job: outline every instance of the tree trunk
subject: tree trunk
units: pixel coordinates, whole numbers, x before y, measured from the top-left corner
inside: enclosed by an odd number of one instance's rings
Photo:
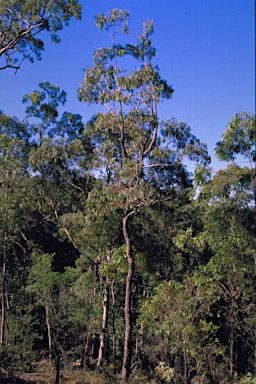
[[[126,245],[126,254],[128,262],[128,271],[126,281],[125,306],[124,313],[125,311],[125,332],[124,349],[122,371],[122,380],[125,381],[128,376],[130,372],[131,354],[131,336],[132,332],[131,311],[131,298],[132,282],[134,271],[134,259],[132,253],[131,240],[128,231],[128,222],[129,214],[123,218],[123,234],[125,239]]]
[[[105,341],[107,329],[108,321],[109,298],[109,278],[106,278],[105,288],[104,291],[103,305],[103,309],[102,328],[100,338],[100,343],[98,359],[97,365],[98,367],[102,365],[103,356],[105,345]]]
[[[4,342],[5,332],[6,313],[5,297],[6,287],[6,244],[4,244],[3,266],[2,269],[2,293],[1,297],[2,301],[2,306],[1,321],[0,340],[0,345],[2,346]]]
[[[112,304],[112,331],[113,335],[112,344],[112,350],[113,358],[112,356],[113,362],[113,373],[116,374],[116,338],[115,319],[115,297],[114,284],[114,280],[113,278],[111,286]]]
[[[184,341],[183,353],[184,365],[184,384],[187,384],[187,359],[186,346],[186,342]]]
[[[48,339],[48,345],[49,355],[49,359],[51,359],[52,346],[51,331],[50,320],[50,316],[49,305],[47,295],[47,290],[45,290],[46,298],[46,304],[45,308],[46,318],[46,323]]]
[[[60,357],[59,353],[57,353],[56,362],[56,378],[55,383],[58,384],[60,383]]]
[[[88,326],[86,336],[86,341],[84,346],[82,350],[81,357],[81,369],[84,370],[85,365],[88,366],[88,360],[87,362],[88,356],[89,339],[90,337],[90,326]],[[86,362],[85,360],[86,358]]]
[[[230,343],[229,347],[230,353],[230,370],[229,374],[230,378],[230,382],[231,384],[233,380],[234,364],[234,343],[235,325],[235,318],[234,314],[235,308],[235,301],[232,296],[231,309],[231,320],[230,339]]]
[[[143,369],[143,360],[141,351],[142,351],[144,343],[143,336],[143,324],[141,325],[140,336],[140,340],[139,347],[138,356],[139,368],[142,369]]]
[[[1,348],[5,340],[6,315],[6,276],[7,256],[7,238],[8,218],[8,204],[9,188],[7,184],[6,189],[6,198],[5,221],[5,226],[3,250],[3,255],[2,276],[2,293],[1,297],[2,305],[1,321],[0,340],[0,346]]]
[[[234,343],[234,330],[232,325],[231,327],[230,344],[230,374],[229,372],[230,379],[230,383],[232,383],[233,379],[233,365],[234,367],[233,359],[234,361],[233,357]]]

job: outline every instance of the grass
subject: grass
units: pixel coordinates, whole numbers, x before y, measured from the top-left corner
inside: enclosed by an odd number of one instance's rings
[[[73,370],[70,368],[60,372],[60,384],[121,384],[121,375],[113,375],[110,373],[103,372],[80,370]],[[33,365],[33,373],[25,373],[20,376],[20,382],[17,382],[17,384],[55,384],[56,380],[55,379],[56,372],[55,367],[45,360]],[[139,372],[136,372],[126,384],[146,384],[150,383],[154,384],[158,384],[158,382],[154,380],[149,380],[146,376]]]

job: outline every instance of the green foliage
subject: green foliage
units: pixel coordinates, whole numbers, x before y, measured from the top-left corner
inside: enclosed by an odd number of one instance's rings
[[[46,300],[50,297],[51,293],[50,293],[56,283],[57,278],[58,274],[57,272],[52,272],[52,260],[55,255],[46,254],[42,254],[44,255],[34,256],[37,258],[31,268],[30,273],[28,280],[27,290],[28,292],[36,294],[39,305],[45,305]]]
[[[6,0],[2,0],[0,6],[0,57],[2,56],[5,62],[1,64],[0,69],[13,68],[17,71],[20,67],[23,60],[27,59],[32,62],[36,59],[41,59],[41,53],[44,49],[44,42],[36,36],[43,31],[49,31],[53,42],[58,43],[60,40],[58,33],[69,21],[73,16],[80,20],[81,16],[81,4],[76,0],[66,0],[58,1],[44,0],[36,1],[32,0],[28,1]]]
[[[247,373],[246,375],[239,380],[239,384],[255,384],[256,382],[256,377],[251,374],[252,373]]]
[[[58,115],[57,106],[58,108],[59,104],[64,105],[66,101],[66,91],[60,91],[60,88],[48,82],[43,82],[38,85],[42,91],[34,91],[33,93],[24,95],[23,99],[23,103],[29,103],[30,105],[26,108],[26,112],[27,116],[31,117],[40,118],[44,124],[49,125],[54,122]]]
[[[200,186],[206,184],[211,178],[211,168],[200,165],[197,165],[195,170],[194,173],[194,180],[196,188],[198,186]]]
[[[144,302],[141,308],[141,312],[139,323],[143,330],[145,337],[145,341],[150,339],[150,344],[143,347],[144,351],[149,357],[153,361],[158,363],[172,361],[171,368],[174,368],[175,378],[177,374],[177,367],[175,367],[175,359],[179,358],[183,359],[183,370],[184,374],[189,371],[191,375],[193,371],[198,374],[209,371],[209,367],[217,366],[216,356],[220,356],[225,352],[219,344],[216,334],[218,327],[206,320],[210,313],[210,308],[207,295],[196,286],[192,279],[186,278],[183,283],[172,281],[164,283],[158,285],[153,296]],[[214,369],[209,373],[214,374]]]
[[[253,196],[253,203],[256,204],[256,189],[255,174],[256,170],[255,166],[256,160],[256,151],[255,147],[256,133],[256,118],[254,113],[241,112],[240,114],[236,114],[228,125],[226,132],[222,135],[222,140],[216,144],[216,154],[220,160],[233,161],[239,156],[241,156],[248,161],[250,167],[246,167],[242,170],[238,167],[237,167],[240,173],[237,178],[243,187],[248,190],[248,186]]]
[[[201,186],[199,194],[199,200],[210,200],[213,202],[228,202],[231,200],[236,203],[240,206],[249,206],[253,204],[254,200],[254,180],[252,176],[252,170],[246,166],[242,168],[232,162],[226,169],[222,170],[218,170],[212,179],[208,178],[200,181],[199,178],[200,176],[197,170],[196,172],[196,182]]]
[[[84,80],[78,91],[78,98],[84,102],[104,105],[107,109],[107,113],[101,112],[94,116],[86,127],[85,136],[90,141],[94,151],[92,168],[110,184],[105,189],[107,194],[111,189],[121,207],[127,193],[129,193],[130,210],[136,212],[144,206],[146,201],[153,202],[156,198],[150,184],[155,184],[160,188],[168,184],[185,184],[188,176],[182,163],[185,158],[206,164],[210,160],[205,146],[192,134],[189,125],[169,119],[166,123],[160,123],[156,111],[156,104],[162,100],[172,98],[173,88],[160,76],[159,68],[152,65],[152,59],[155,54],[155,50],[152,46],[150,37],[153,32],[153,22],[145,21],[142,34],[138,35],[136,44],[130,43],[124,45],[118,44],[112,35],[113,43],[112,47],[99,49],[94,52],[94,66],[86,68]],[[114,11],[106,16],[99,15],[98,19],[101,26],[106,23],[107,29],[111,29],[117,20],[120,24],[127,23],[125,11]],[[143,65],[128,72],[118,64],[121,58],[132,58],[135,64],[138,60]],[[122,184],[124,188],[114,188],[114,184]],[[157,135],[160,128],[163,141]],[[114,196],[109,198],[109,205]]]
[[[172,97],[174,90],[160,75],[159,67],[152,65],[156,52],[152,45],[153,21],[145,20],[142,32],[135,37],[128,32],[129,12],[116,9],[105,14],[98,15],[96,21],[99,28],[110,33],[112,46],[94,51],[92,67],[86,68],[84,80],[78,92],[81,101],[100,105],[107,109],[97,112],[85,126],[81,116],[67,111],[60,115],[58,108],[66,103],[66,92],[48,82],[40,82],[38,90],[24,96],[23,101],[26,105],[26,119],[22,122],[0,112],[0,234],[2,309],[2,319],[4,334],[0,358],[1,367],[13,372],[31,368],[30,361],[39,359],[46,347],[49,334],[52,342],[52,359],[58,353],[63,364],[68,365],[77,360],[83,361],[87,371],[95,368],[99,345],[99,336],[104,334],[103,370],[109,383],[116,380],[108,375],[114,367],[118,372],[123,358],[125,326],[130,325],[133,333],[129,353],[133,353],[133,368],[140,368],[131,376],[131,382],[150,382],[141,372],[151,371],[156,376],[155,381],[186,383],[206,376],[212,382],[236,378],[247,372],[254,372],[241,378],[240,383],[254,382],[256,341],[255,328],[256,305],[255,296],[255,248],[254,169],[233,164],[211,176],[210,161],[206,146],[194,136],[189,125],[173,118],[161,123],[157,113],[157,104]],[[233,160],[241,154],[252,164],[255,160],[253,129],[256,117],[252,114],[242,113],[234,117],[216,150],[220,159]],[[51,6],[45,14],[49,16],[47,29],[56,34],[73,15],[80,17],[80,8],[78,1],[55,2],[11,2],[11,6],[22,13],[37,10],[38,16],[29,14],[39,22],[44,6]],[[16,52],[37,56],[44,46],[30,34],[26,43]],[[185,159],[199,163],[194,176],[196,193],[191,192],[192,181],[184,163]],[[4,0],[0,6],[4,11],[0,19],[0,28],[8,21],[10,1]],[[96,373],[80,379],[99,382],[104,379]],[[124,311],[125,298],[130,304],[130,324],[126,321],[127,303]],[[7,54],[10,65],[18,69],[18,63]],[[126,285],[127,276],[133,267],[130,286]],[[103,307],[108,320],[102,329]],[[56,18],[51,25],[50,15],[55,13]]]
[[[208,154],[206,144],[202,144],[198,138],[192,134],[191,129],[186,123],[180,122],[175,119],[169,119],[162,128],[161,133],[163,137],[163,142],[167,148],[173,147],[174,149],[172,155],[177,157],[176,161],[181,162],[184,157],[186,157],[189,159],[198,163],[201,163],[206,166],[211,160]]]
[[[77,279],[71,287],[71,291],[75,296],[79,302],[83,304],[79,316],[81,323],[86,324],[90,331],[91,332],[100,332],[101,316],[101,300],[102,298],[101,293],[98,288],[98,284],[95,278],[95,274],[92,270],[88,270],[86,273],[82,273]]]
[[[11,330],[8,334],[8,343],[2,347],[0,354],[0,361],[1,367],[11,374],[15,374],[17,375],[21,374],[25,371],[30,371],[32,362],[36,359],[35,344],[40,338],[40,334],[36,331],[37,327],[37,322],[33,314],[31,306],[27,302],[25,308],[15,308],[15,312],[10,315],[8,325]]]
[[[116,8],[111,11],[107,12],[104,16],[104,14],[98,14],[96,17],[96,23],[99,29],[103,30],[101,29],[110,30],[118,22],[123,25],[122,26],[122,31],[127,34],[127,26],[129,18],[129,12],[125,10],[121,10]]]
[[[252,203],[251,193],[252,181],[249,175],[250,171],[247,167],[243,169],[232,163],[227,169],[218,171],[212,180],[203,180],[196,204],[201,215],[203,226],[201,231],[197,233],[191,228],[181,232],[175,239],[175,244],[183,250],[195,255],[198,251],[203,252],[208,249],[212,254],[209,261],[194,271],[195,284],[207,295],[215,323],[220,325],[219,335],[229,334],[229,340],[223,340],[222,344],[229,343],[229,351],[222,375],[228,375],[228,363],[230,380],[234,374],[234,365],[237,357],[241,360],[243,352],[238,340],[250,346],[248,350],[248,358],[250,362],[250,354],[255,352],[254,332],[250,333],[247,325],[248,317],[255,318],[255,300],[253,292],[255,288],[255,213]]]
[[[91,248],[95,256],[107,250],[111,251],[112,259],[105,262],[102,272],[120,281],[126,268],[127,272],[125,295],[125,310],[126,330],[124,344],[124,356],[122,378],[126,378],[129,367],[132,350],[131,339],[132,322],[136,321],[136,314],[132,318],[131,304],[138,302],[138,290],[146,291],[142,287],[138,287],[139,280],[151,284],[154,280],[146,270],[150,252],[137,241],[136,226],[136,216],[140,216],[147,208],[156,205],[161,197],[164,202],[166,197],[162,190],[167,186],[179,185],[181,189],[189,185],[189,176],[182,162],[185,158],[206,164],[210,161],[206,147],[192,134],[189,125],[172,120],[160,122],[157,113],[157,104],[172,97],[173,89],[160,75],[159,68],[152,63],[156,50],[152,45],[151,36],[154,30],[153,22],[148,20],[143,25],[143,32],[136,37],[136,44],[129,34],[129,42],[125,44],[118,43],[116,32],[121,30],[126,34],[128,30],[128,12],[115,9],[106,15],[98,14],[97,23],[99,28],[109,31],[112,41],[112,47],[97,49],[94,53],[92,66],[85,69],[84,81],[78,91],[78,96],[80,100],[89,104],[96,104],[104,106],[106,112],[100,112],[94,116],[86,127],[85,136],[93,149],[91,164],[95,177],[101,181],[88,197],[86,208],[92,208],[86,215],[87,230],[93,227],[88,220],[99,222],[98,217],[111,221],[116,212],[117,222],[114,226],[114,230],[119,227],[123,234],[123,240],[118,244],[111,244],[104,239],[106,246],[102,249],[101,234]],[[126,61],[132,69],[128,72],[121,64]],[[90,234],[93,238],[98,231],[96,227]],[[119,276],[115,277],[115,266]],[[133,284],[136,294],[132,294]],[[125,267],[125,257],[128,263]],[[104,229],[100,230],[105,234]]]
[[[165,383],[171,383],[175,382],[173,380],[175,375],[174,373],[174,369],[167,366],[166,365],[164,362],[160,362],[158,366],[155,368],[155,372],[157,376],[158,377]]]
[[[222,160],[229,161],[232,160],[233,162],[238,155],[242,155],[246,159],[248,159],[251,164],[256,161],[255,144],[255,114],[251,113],[244,112],[235,115],[232,120],[228,125],[226,132],[222,136],[222,140],[216,144],[216,155]]]

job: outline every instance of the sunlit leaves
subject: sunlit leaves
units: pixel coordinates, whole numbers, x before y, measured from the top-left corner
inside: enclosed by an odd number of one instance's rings
[[[13,68],[17,71],[20,67],[22,61],[26,59],[32,62],[36,59],[41,59],[41,53],[44,49],[44,42],[36,36],[44,30],[50,32],[52,41],[56,43],[61,42],[58,33],[69,21],[72,17],[81,18],[81,4],[76,0],[64,0],[60,1],[42,0],[37,1],[31,0],[29,1],[5,0],[0,3],[0,57],[5,58],[5,63],[1,64],[0,69]]]
[[[166,149],[173,149],[176,155],[180,162],[184,157],[196,162],[201,163],[205,165],[209,164],[211,160],[208,154],[206,144],[202,144],[196,136],[192,134],[191,129],[186,123],[180,122],[173,118],[168,120],[162,127],[161,132]]]
[[[98,14],[96,18],[96,23],[99,29],[104,29],[108,31],[113,27],[116,26],[120,28],[124,33],[128,33],[128,28],[129,12],[126,10],[122,10],[116,8],[111,11],[109,11],[105,14]]]
[[[251,163],[256,161],[255,143],[256,139],[256,121],[255,114],[251,113],[244,112],[235,115],[232,120],[228,125],[226,132],[222,136],[222,141],[218,142],[216,146],[216,153],[218,157],[222,160],[228,161],[235,160],[238,155],[241,155]]]
[[[66,91],[60,91],[60,87],[54,85],[49,82],[43,82],[39,84],[41,91],[34,91],[33,93],[24,95],[23,99],[23,103],[27,103],[30,105],[26,109],[26,113],[28,117],[32,117],[39,118],[45,123],[49,124],[57,118],[58,114],[57,108],[60,104],[64,105],[66,101]]]
[[[45,304],[46,297],[52,293],[50,293],[56,283],[56,278],[57,280],[58,273],[52,271],[52,260],[54,256],[53,254],[42,254],[37,257],[31,269],[30,274],[28,280],[29,283],[27,287],[27,291],[36,294],[38,302],[43,305]]]
[[[218,142],[216,146],[216,154],[221,160],[230,161],[234,161],[237,157],[242,156],[248,163],[250,167],[246,167],[242,170],[237,167],[236,172],[241,174],[238,177],[240,184],[248,194],[249,189],[252,194],[255,205],[256,203],[256,171],[255,167],[256,159],[256,120],[255,113],[243,112],[239,114],[236,114],[228,125],[226,132],[222,135],[222,141]]]
[[[176,282],[172,280],[158,285],[153,296],[145,300],[141,309],[141,315],[139,319],[139,323],[143,329],[145,336],[145,344],[143,348],[145,351],[154,362],[165,361],[169,358],[173,362],[178,356],[183,357],[184,371],[195,369],[199,374],[201,370],[207,371],[210,363],[214,367],[216,355],[224,353],[215,336],[218,327],[211,322],[206,320],[210,310],[207,295],[202,290],[201,292],[191,278],[186,277],[183,282]],[[150,345],[147,350],[147,340],[150,340]]]
[[[242,205],[246,206],[250,206],[254,198],[253,185],[252,170],[246,166],[242,168],[237,165],[232,163],[226,169],[222,170],[218,170],[210,181],[208,172],[208,181],[205,177],[200,191],[199,198],[204,199],[209,198],[212,202],[215,201],[223,202],[231,200],[236,203]],[[196,171],[196,180],[198,180],[198,171]]]

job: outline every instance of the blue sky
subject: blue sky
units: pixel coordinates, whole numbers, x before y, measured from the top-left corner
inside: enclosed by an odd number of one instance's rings
[[[65,110],[82,115],[85,123],[97,108],[80,103],[77,98],[77,89],[83,78],[83,67],[92,64],[92,52],[95,48],[109,45],[111,42],[107,34],[98,30],[95,24],[95,15],[114,8],[128,9],[131,18],[130,29],[136,33],[140,33],[143,21],[148,18],[155,21],[155,30],[152,41],[157,51],[154,63],[160,67],[160,73],[173,87],[175,91],[172,99],[161,104],[158,109],[161,120],[173,117],[190,125],[194,134],[207,144],[212,158],[212,167],[216,170],[226,165],[217,161],[214,155],[215,144],[221,137],[234,114],[241,111],[255,112],[255,19],[254,0],[96,0],[82,0],[83,16],[81,21],[73,20],[60,34],[61,44],[51,43],[48,34],[44,33],[45,49],[41,61],[37,61],[33,64],[24,62],[18,73],[14,75],[11,70],[0,71],[0,110],[8,114],[23,119],[25,106],[21,102],[23,95],[38,89],[38,84],[42,81],[49,81],[67,91],[67,101]]]

